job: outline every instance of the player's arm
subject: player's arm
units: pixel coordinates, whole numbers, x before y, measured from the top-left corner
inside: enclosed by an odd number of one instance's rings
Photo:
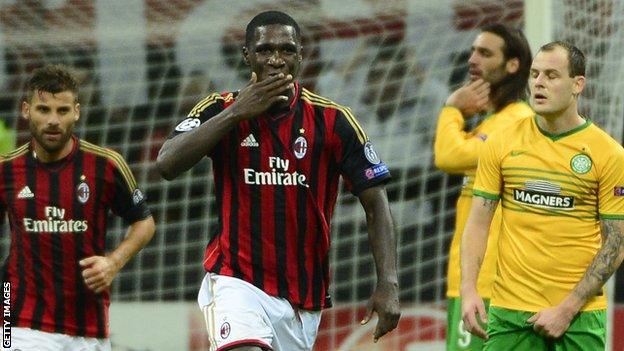
[[[558,338],[567,330],[572,320],[586,303],[600,292],[603,286],[623,261],[624,257],[624,220],[602,219],[601,224],[602,245],[580,281],[566,298],[557,306],[545,309],[532,316],[528,321],[534,324],[534,329],[538,332],[553,338]]]
[[[483,141],[479,137],[464,131],[464,119],[470,117],[480,110],[484,108],[489,100],[489,83],[479,80],[458,89],[447,99],[446,106],[442,109],[438,118],[434,147],[434,160],[436,167],[448,173],[462,173],[476,167],[479,155],[479,150]]]
[[[476,195],[473,197],[471,210],[462,236],[461,245],[461,283],[462,317],[465,329],[471,333],[483,338],[487,339],[487,335],[477,320],[476,315],[478,313],[483,324],[487,321],[485,307],[483,301],[479,295],[477,289],[477,281],[479,272],[484,256],[486,250],[489,228],[495,211],[498,204],[498,200],[494,198],[488,198]]]
[[[157,167],[163,178],[170,180],[193,167],[216,146],[219,141],[241,121],[252,118],[262,113],[278,101],[285,101],[289,98],[283,92],[292,87],[292,76],[280,74],[268,78],[258,83],[255,73],[252,73],[252,77],[248,85],[240,91],[233,104],[191,131],[180,134],[166,141],[160,149],[157,159]]]
[[[123,241],[109,254],[105,256],[92,256],[84,259],[79,262],[80,266],[84,268],[82,275],[85,282],[88,288],[96,293],[100,293],[109,287],[117,273],[124,267],[126,263],[140,251],[153,237],[155,230],[155,224],[152,215],[148,217],[131,224]]]
[[[367,323],[371,318],[374,310],[378,315],[379,320],[374,333],[374,342],[397,326],[400,316],[398,293],[398,283],[396,249],[396,243],[393,220],[390,211],[386,191],[384,185],[378,185],[363,190],[358,196],[366,214],[367,225],[369,240],[376,265],[377,282],[375,290],[368,303],[367,313],[361,324]]]

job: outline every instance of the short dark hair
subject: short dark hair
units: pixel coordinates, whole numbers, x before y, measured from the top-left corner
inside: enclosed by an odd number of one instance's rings
[[[47,65],[34,70],[31,77],[27,83],[26,90],[26,97],[29,103],[30,102],[35,92],[42,91],[54,94],[67,91],[74,93],[77,102],[78,88],[78,83],[72,72],[67,67],[60,65]]]
[[[253,42],[255,38],[255,30],[259,27],[268,25],[277,24],[291,26],[294,28],[298,39],[300,40],[301,38],[300,28],[298,24],[292,17],[287,14],[283,12],[277,11],[265,11],[255,16],[248,24],[246,28],[245,39],[245,44],[248,48]]]
[[[526,38],[521,30],[501,24],[491,24],[481,27],[481,32],[486,32],[491,33],[503,39],[504,45],[502,49],[505,61],[515,58],[517,58],[519,62],[518,70],[514,73],[510,74],[497,84],[491,97],[493,102],[495,111],[499,111],[512,102],[520,100],[526,100],[527,94],[527,85],[532,59],[531,49]]]
[[[553,41],[542,46],[539,51],[553,51],[556,47],[560,47],[567,51],[568,57],[568,68],[570,77],[581,76],[585,76],[586,68],[586,60],[585,56],[581,50],[577,47],[571,43],[566,41]]]

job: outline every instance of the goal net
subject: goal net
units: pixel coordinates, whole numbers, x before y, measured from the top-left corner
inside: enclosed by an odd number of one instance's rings
[[[400,293],[404,317],[399,329],[373,346],[372,327],[358,326],[375,283],[374,263],[368,244],[364,213],[357,199],[341,188],[332,224],[331,268],[334,308],[324,313],[316,350],[442,350],[446,326],[445,281],[447,253],[454,222],[454,206],[461,180],[436,170],[432,161],[432,145],[437,115],[449,93],[466,80],[468,54],[480,26],[499,21],[522,29],[525,13],[523,0],[339,0],[203,1],[199,0],[60,0],[52,1],[0,1],[0,87],[0,112],[6,125],[16,130],[19,143],[27,140],[27,129],[18,114],[24,83],[32,69],[44,63],[62,63],[74,67],[82,82],[80,97],[82,115],[76,133],[91,142],[113,148],[125,156],[147,197],[157,223],[157,233],[151,243],[120,272],[112,288],[113,306],[130,303],[166,305],[194,301],[204,273],[202,266],[204,248],[218,226],[211,167],[207,159],[170,183],[161,179],[153,165],[160,147],[177,122],[187,114],[195,104],[210,92],[241,89],[249,79],[248,67],[241,60],[245,24],[260,10],[279,9],[290,13],[302,26],[304,57],[301,81],[304,86],[338,103],[351,107],[394,176],[387,188],[398,236]],[[583,113],[620,139],[623,113],[622,78],[624,74],[622,35],[624,1],[558,0],[553,1],[554,38],[571,40],[588,54],[588,86],[581,99]],[[188,350],[208,349],[201,321],[179,326],[190,330],[183,343]],[[113,218],[107,245],[113,248],[122,238],[126,228]],[[150,343],[145,336],[131,343],[118,341],[116,348],[129,350]],[[9,242],[5,226],[1,240],[3,259]]]

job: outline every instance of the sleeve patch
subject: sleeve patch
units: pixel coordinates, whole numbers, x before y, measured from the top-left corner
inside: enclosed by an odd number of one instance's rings
[[[180,132],[186,132],[198,127],[201,123],[200,119],[198,118],[187,118],[182,121],[175,127],[175,131]]]
[[[374,149],[372,143],[369,141],[367,141],[364,146],[364,153],[367,160],[372,164],[376,165],[380,164],[381,161],[377,153]]]
[[[145,198],[144,194],[137,188],[138,189],[135,189],[132,195],[133,204],[136,205],[140,204]]]
[[[376,166],[365,169],[364,174],[366,178],[366,179],[370,180],[379,177],[383,176],[389,173],[389,169],[385,163],[381,163],[377,165]]]

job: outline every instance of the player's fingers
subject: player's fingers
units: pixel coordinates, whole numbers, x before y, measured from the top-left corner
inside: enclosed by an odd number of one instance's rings
[[[479,110],[486,106],[489,101],[488,97],[487,96],[485,97],[481,97],[476,99],[475,102],[475,107]]]
[[[538,318],[540,313],[539,312],[535,314],[530,317],[527,321],[529,323],[534,323]]]
[[[384,329],[380,320],[377,325],[374,332],[373,337],[373,341],[375,344],[378,340],[380,338],[388,332],[385,328]]]
[[[490,93],[490,91],[489,87],[485,87],[487,88],[480,89],[476,91],[475,90],[475,95],[479,97],[488,97]]]
[[[84,279],[87,279],[96,275],[97,274],[97,270],[92,268],[87,268],[82,271],[82,275]]]
[[[482,323],[487,323],[487,313],[485,309],[485,306],[482,301],[477,306],[477,310],[478,312]]]
[[[485,330],[478,324],[473,328],[472,334],[476,335],[482,338],[487,340],[488,338],[488,336]]]
[[[474,83],[476,83],[473,87],[473,91],[478,92],[482,92],[490,89],[490,85],[488,82],[481,80],[479,80]]]
[[[261,81],[256,84],[259,88],[266,90],[272,89],[273,86],[283,84],[288,80],[287,77],[292,77],[289,75],[287,76],[282,73],[277,74],[269,76],[265,79]]]
[[[371,320],[374,310],[373,305],[369,300],[369,303],[367,305],[366,315],[365,316],[360,323],[362,325],[366,324]]]
[[[384,335],[396,328],[400,315],[396,315],[391,313],[384,313],[379,315],[379,321],[376,327],[374,334],[374,342],[375,342]]]
[[[271,82],[262,88],[266,93],[270,95],[282,93],[284,91],[288,89],[292,89],[294,87],[294,83],[291,80],[293,76],[289,75],[287,76]]]
[[[252,72],[251,75],[250,82],[249,80],[249,85],[253,84],[257,82],[257,76],[255,72]]]
[[[484,84],[485,84],[485,81],[482,79],[480,78],[476,80],[469,83],[466,87],[470,90],[474,91],[478,89]]]
[[[106,287],[104,284],[94,284],[90,286],[90,290],[91,290],[95,293],[99,293],[103,291]]]
[[[278,96],[274,96],[269,99],[268,102],[269,105],[273,105],[274,103],[288,101],[288,96],[284,95],[276,95]]]
[[[85,258],[79,261],[79,265],[82,267],[88,266],[96,262],[98,258],[97,256],[90,256],[92,257]]]

